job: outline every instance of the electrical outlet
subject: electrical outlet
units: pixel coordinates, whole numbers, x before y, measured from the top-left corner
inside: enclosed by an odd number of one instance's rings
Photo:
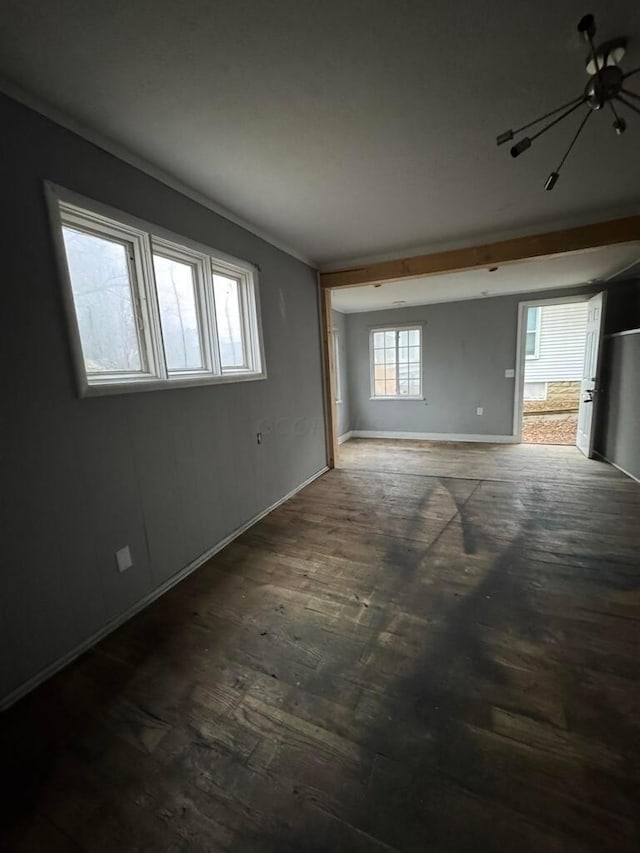
[[[262,444],[263,437],[261,432],[258,432],[257,435],[257,443],[258,445]]]
[[[505,378],[515,378],[515,369],[505,369]]]
[[[133,563],[129,546],[125,546],[117,551],[115,555],[118,571],[121,573],[132,567]]]
[[[478,407],[476,411],[477,416],[482,416],[483,414],[483,407]]]

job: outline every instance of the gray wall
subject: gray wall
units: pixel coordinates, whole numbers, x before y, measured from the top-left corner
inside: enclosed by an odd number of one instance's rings
[[[596,448],[600,454],[634,476],[640,479],[640,334],[615,336],[605,339],[602,387]],[[606,331],[611,333],[640,328],[640,280],[633,279],[617,283],[609,288],[606,318]]]
[[[516,347],[518,302],[533,298],[549,298],[586,292],[584,287],[573,290],[551,291],[437,304],[347,315],[348,341],[348,366],[351,395],[351,426],[352,430],[492,435],[513,435],[514,395],[514,379],[505,379],[505,369],[516,368]],[[372,327],[413,322],[423,324],[423,401],[370,400],[370,375],[369,332]],[[485,409],[482,416],[475,415],[478,407]]]
[[[630,278],[613,283],[609,285],[605,318],[605,332],[612,333],[640,327],[640,279]]]
[[[603,287],[584,286],[569,289],[540,291],[509,296],[502,296],[345,315],[347,319],[347,354],[351,409],[351,429],[368,431],[442,433],[465,435],[492,435],[509,436],[513,434],[514,380],[504,378],[506,368],[516,368],[516,345],[519,302],[594,293]],[[371,400],[369,333],[373,327],[416,322],[423,325],[423,401]],[[608,285],[609,297],[617,290],[621,293],[627,285],[621,282]],[[482,416],[475,415],[478,407],[485,409]]]
[[[318,305],[315,272],[306,265],[89,143],[7,98],[0,97],[3,227],[2,404],[2,553],[0,611],[0,698],[7,694],[111,622],[212,546],[322,468],[325,458]],[[44,178],[258,265],[268,380],[87,399],[76,396],[42,184]],[[121,575],[115,569],[114,551],[127,543],[131,546],[135,566]],[[265,436],[261,447],[255,440],[259,428]]]
[[[615,335],[605,340],[605,359],[603,375],[603,386],[601,424],[601,436],[598,443],[600,453],[607,459],[616,464],[636,478],[640,479],[640,332],[633,334]]]
[[[347,335],[347,370],[349,375],[351,430],[511,436],[513,431],[514,380],[504,378],[505,368],[515,368],[518,302],[597,292],[599,286],[561,290],[346,315]],[[603,354],[603,393],[596,435],[596,451],[635,476],[640,476],[640,335],[607,338]],[[425,401],[370,400],[369,332],[372,327],[413,322],[423,324],[423,390]],[[615,281],[606,286],[607,298],[605,329],[609,333],[640,327],[640,280]],[[484,407],[484,416],[476,416],[476,407]]]
[[[347,334],[346,315],[333,309],[332,316],[333,331],[338,335],[339,363],[339,369],[341,388],[341,400],[337,405],[337,436],[345,435],[351,428],[350,400],[349,381],[347,366]]]

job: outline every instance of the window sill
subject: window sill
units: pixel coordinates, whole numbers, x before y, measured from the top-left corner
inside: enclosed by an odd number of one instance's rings
[[[88,384],[84,379],[81,383],[80,394],[82,398],[165,390],[244,382],[267,379],[266,371],[259,373],[253,373],[211,376],[193,376],[168,379],[154,379],[124,382],[113,382],[101,384]]]
[[[418,402],[426,400],[423,396],[399,396],[371,396],[369,399],[372,401],[393,401],[414,402]]]

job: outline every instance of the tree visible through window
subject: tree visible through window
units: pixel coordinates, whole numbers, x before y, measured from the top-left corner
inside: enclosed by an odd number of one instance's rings
[[[372,396],[383,398],[419,398],[421,394],[421,328],[386,328],[371,331]]]
[[[153,260],[167,368],[169,372],[202,369],[204,365],[196,300],[196,270],[192,265],[154,253]]]
[[[100,393],[100,388],[151,387],[264,378],[255,270],[252,265],[217,254],[206,247],[181,239],[119,212],[106,213],[104,208],[59,187],[49,185],[52,215],[61,240],[61,273],[68,297],[66,302],[81,394]]]
[[[73,296],[86,370],[89,375],[104,372],[137,372],[143,370],[143,363],[132,286],[132,271],[129,266],[130,246],[126,243],[65,227],[62,231],[69,269]]]
[[[246,361],[243,343],[242,312],[239,283],[236,279],[213,272],[213,281],[216,310],[216,315],[221,365],[223,370],[244,367]]]

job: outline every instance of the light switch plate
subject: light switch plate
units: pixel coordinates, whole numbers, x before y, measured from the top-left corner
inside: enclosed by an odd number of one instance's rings
[[[118,570],[121,573],[130,568],[133,564],[129,546],[125,546],[115,553]]]
[[[505,369],[505,378],[515,378],[515,369]]]

